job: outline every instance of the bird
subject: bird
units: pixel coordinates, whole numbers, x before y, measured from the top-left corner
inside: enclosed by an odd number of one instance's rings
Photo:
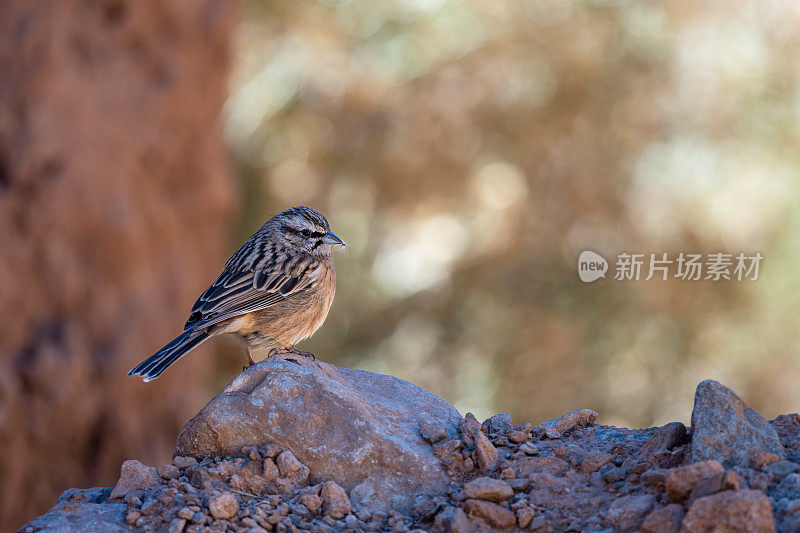
[[[252,353],[271,355],[284,352],[313,357],[311,353],[298,350],[294,345],[312,335],[324,322],[333,302],[336,278],[332,252],[333,245],[347,246],[345,242],[333,233],[325,216],[313,209],[305,206],[296,206],[273,216],[229,258],[217,280],[201,295],[192,308],[182,333],[151,356],[130,370],[127,374],[140,376],[146,382],[156,379],[173,363],[210,338],[221,334],[231,334],[243,343],[251,367],[254,363]]]

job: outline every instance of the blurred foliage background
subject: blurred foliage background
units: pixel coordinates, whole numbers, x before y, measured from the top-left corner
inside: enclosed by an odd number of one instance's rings
[[[800,9],[795,2],[472,1],[447,0],[270,2],[246,1],[235,43],[234,75],[226,110],[226,127],[243,205],[230,250],[274,213],[294,204],[307,204],[323,211],[349,246],[337,259],[338,293],[326,325],[304,346],[328,362],[403,376],[480,417],[509,411],[517,422],[536,421],[586,406],[599,411],[601,422],[644,427],[689,418],[695,384],[705,378],[721,379],[768,417],[798,409],[798,277],[800,229],[800,56]],[[764,259],[758,281],[615,281],[612,274],[592,284],[581,283],[576,274],[577,255],[584,249],[596,250],[612,262],[617,253],[762,252]],[[242,362],[237,347],[218,342],[227,371],[218,373],[215,391]]]

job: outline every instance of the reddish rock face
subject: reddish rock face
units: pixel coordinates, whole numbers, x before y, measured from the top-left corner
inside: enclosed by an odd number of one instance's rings
[[[682,505],[676,504],[671,504],[651,512],[646,518],[641,527],[641,533],[679,533],[681,522],[685,514],[685,509]]]
[[[436,421],[445,426],[449,435],[455,435],[461,416],[452,406],[434,395],[408,382],[389,376],[338,367],[303,357],[273,356],[242,373],[183,428],[178,439],[176,454],[193,456],[230,455],[238,453],[245,446],[273,443],[292,451],[299,461],[310,468],[312,480],[334,479],[347,490],[354,504],[370,506],[389,506],[402,509],[412,506],[415,497],[443,491],[447,481],[442,465],[420,433],[420,422]]]
[[[120,0],[87,3],[75,0],[4,0],[0,20],[0,263],[0,309],[4,318],[0,340],[0,386],[3,414],[0,418],[0,530],[9,531],[50,506],[63,487],[114,483],[121,461],[129,456],[154,463],[172,449],[175,432],[203,401],[202,379],[212,362],[201,354],[182,363],[173,374],[147,386],[124,375],[131,366],[176,336],[192,303],[216,275],[227,255],[233,181],[227,167],[219,117],[227,92],[228,41],[235,21],[233,0],[175,2]]]
[[[683,520],[681,531],[687,533],[711,531],[747,531],[764,533],[775,532],[775,526],[770,501],[762,492],[754,490],[739,490],[737,491],[725,491],[699,499],[694,502]]]
[[[708,478],[718,473],[723,472],[723,468],[719,461],[711,460],[679,467],[671,470],[666,477],[666,489],[668,501],[681,502],[688,498],[695,486],[703,479]]]
[[[464,509],[468,516],[487,522],[490,527],[498,529],[506,529],[515,525],[517,520],[515,514],[504,507],[487,501],[470,499],[464,503]]]
[[[715,458],[726,467],[740,466],[745,467],[753,465],[756,459],[754,455],[759,451],[775,454],[781,459],[786,459],[785,451],[774,428],[758,412],[751,408],[734,392],[716,381],[706,380],[699,384],[696,391],[694,408],[692,414],[692,452],[694,461],[703,461]]]
[[[610,506],[606,516],[606,521],[616,530],[624,533],[629,532],[638,531],[645,517],[655,503],[656,497],[650,494],[636,495],[624,496],[614,501]]]

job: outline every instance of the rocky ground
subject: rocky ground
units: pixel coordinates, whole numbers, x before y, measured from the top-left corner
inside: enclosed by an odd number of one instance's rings
[[[596,414],[586,408],[537,425],[514,425],[508,415],[499,414],[481,423],[468,413],[463,418],[446,402],[402,380],[289,357],[262,362],[242,374],[183,428],[173,461],[157,468],[126,460],[116,487],[65,491],[52,511],[23,526],[19,531],[167,531],[171,532],[352,531],[606,531],[683,532],[706,531],[800,531],[800,416],[793,413],[768,422],[734,393],[715,381],[703,381],[697,388],[691,429],[676,421],[659,428],[632,430],[594,424]]]

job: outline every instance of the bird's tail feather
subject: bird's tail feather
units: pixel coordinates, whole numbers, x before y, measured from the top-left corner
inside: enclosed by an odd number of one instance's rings
[[[138,375],[143,377],[145,382],[155,379],[161,375],[166,369],[169,366],[193,349],[209,338],[208,332],[200,331],[192,331],[190,330],[183,333],[158,351],[153,355],[129,371],[127,375]]]

